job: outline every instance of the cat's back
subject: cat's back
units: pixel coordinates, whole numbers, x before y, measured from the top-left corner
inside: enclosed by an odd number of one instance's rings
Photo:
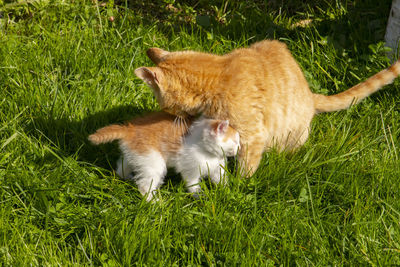
[[[250,47],[237,49],[225,55],[227,64],[225,65],[229,68],[228,72],[239,72],[250,77],[261,78],[272,77],[276,79],[280,76],[272,76],[272,74],[282,74],[288,72],[295,74],[302,74],[301,70],[285,43],[274,40],[265,40],[253,44]]]
[[[155,150],[161,153],[164,158],[168,157],[171,154],[177,153],[181,147],[183,137],[187,132],[188,127],[191,125],[191,120],[187,118],[186,122],[180,121],[177,117],[162,111],[135,118],[125,124],[128,135],[122,140],[121,144],[129,147],[129,149],[138,153],[142,153],[144,154]]]
[[[265,40],[255,43],[247,48],[237,49],[226,55],[227,62],[221,88],[228,88],[225,96],[227,109],[233,126],[237,129],[244,138],[253,138],[255,132],[261,136],[268,135],[272,137],[266,142],[269,148],[273,142],[280,144],[297,143],[297,140],[303,140],[307,133],[309,125],[315,110],[311,91],[300,67],[284,43],[274,40]],[[256,129],[249,133],[248,128]]]

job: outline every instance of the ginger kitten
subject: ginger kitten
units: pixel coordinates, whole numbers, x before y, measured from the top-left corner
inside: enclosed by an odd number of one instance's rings
[[[263,152],[274,146],[281,150],[292,150],[304,144],[309,134],[311,121],[315,114],[345,109],[359,102],[385,85],[391,83],[400,73],[400,61],[396,62],[393,66],[376,74],[365,81],[345,91],[335,95],[327,96],[312,93],[304,76],[299,66],[283,42],[265,40],[256,43],[247,48],[236,49],[229,53],[222,56],[192,51],[170,52],[157,48],[152,48],[147,51],[147,55],[158,66],[154,67],[141,67],[135,70],[135,74],[151,87],[161,107],[166,111],[182,117],[201,113],[209,117],[217,119],[228,119],[233,127],[240,133],[241,143],[241,149],[239,153],[239,160],[243,168],[250,174],[257,169]]]
[[[174,167],[182,176],[190,193],[196,193],[200,191],[199,183],[201,178],[208,175],[214,183],[225,182],[225,172],[226,156],[235,156],[239,148],[239,133],[229,126],[229,121],[201,118],[193,122],[188,119],[189,129],[186,124],[176,123],[176,117],[164,112],[158,112],[142,117],[136,118],[123,125],[110,125],[100,129],[93,134],[89,136],[89,140],[96,145],[118,140],[122,155],[117,164],[117,173],[121,178],[134,179],[142,195],[147,195],[147,201],[151,200],[156,190],[160,187],[167,172],[167,167]]]

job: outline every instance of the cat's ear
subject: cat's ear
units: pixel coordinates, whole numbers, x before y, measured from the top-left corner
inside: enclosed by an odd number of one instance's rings
[[[214,132],[218,135],[223,135],[227,132],[229,125],[229,120],[223,120],[221,121],[220,121],[215,125]]]
[[[148,84],[150,87],[155,88],[160,88],[160,80],[162,77],[162,75],[161,71],[157,68],[153,67],[141,67],[139,68],[138,68],[134,71],[137,77],[138,77]]]
[[[159,64],[163,59],[165,56],[169,54],[169,52],[161,49],[159,48],[151,48],[146,51],[147,55],[155,64]]]

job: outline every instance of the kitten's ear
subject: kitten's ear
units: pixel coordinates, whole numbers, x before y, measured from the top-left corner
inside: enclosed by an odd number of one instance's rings
[[[155,88],[160,88],[160,79],[162,78],[162,74],[160,70],[158,68],[150,67],[141,67],[139,68],[138,68],[134,71],[137,77],[138,77],[148,84],[150,87]]]
[[[169,54],[169,52],[161,49],[159,48],[151,48],[146,51],[147,55],[155,64],[159,64],[162,61],[163,57]]]
[[[229,126],[229,120],[221,120],[223,121],[219,121],[215,126],[214,130],[217,135],[224,135],[226,133]]]

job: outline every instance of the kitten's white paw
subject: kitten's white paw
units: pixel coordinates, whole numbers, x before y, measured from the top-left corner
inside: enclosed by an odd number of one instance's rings
[[[134,180],[134,174],[133,173],[129,173],[129,174],[122,178],[130,180]]]
[[[201,191],[201,187],[197,184],[190,186],[188,186],[188,191],[191,193],[195,194],[200,192]]]
[[[228,185],[228,180],[226,176],[225,176],[221,178],[218,184],[219,184],[225,187],[226,186]]]
[[[158,202],[160,201],[159,194],[158,196],[157,191],[153,191],[151,192],[150,192],[145,195],[146,199],[147,202],[151,202],[150,201],[154,202]]]

